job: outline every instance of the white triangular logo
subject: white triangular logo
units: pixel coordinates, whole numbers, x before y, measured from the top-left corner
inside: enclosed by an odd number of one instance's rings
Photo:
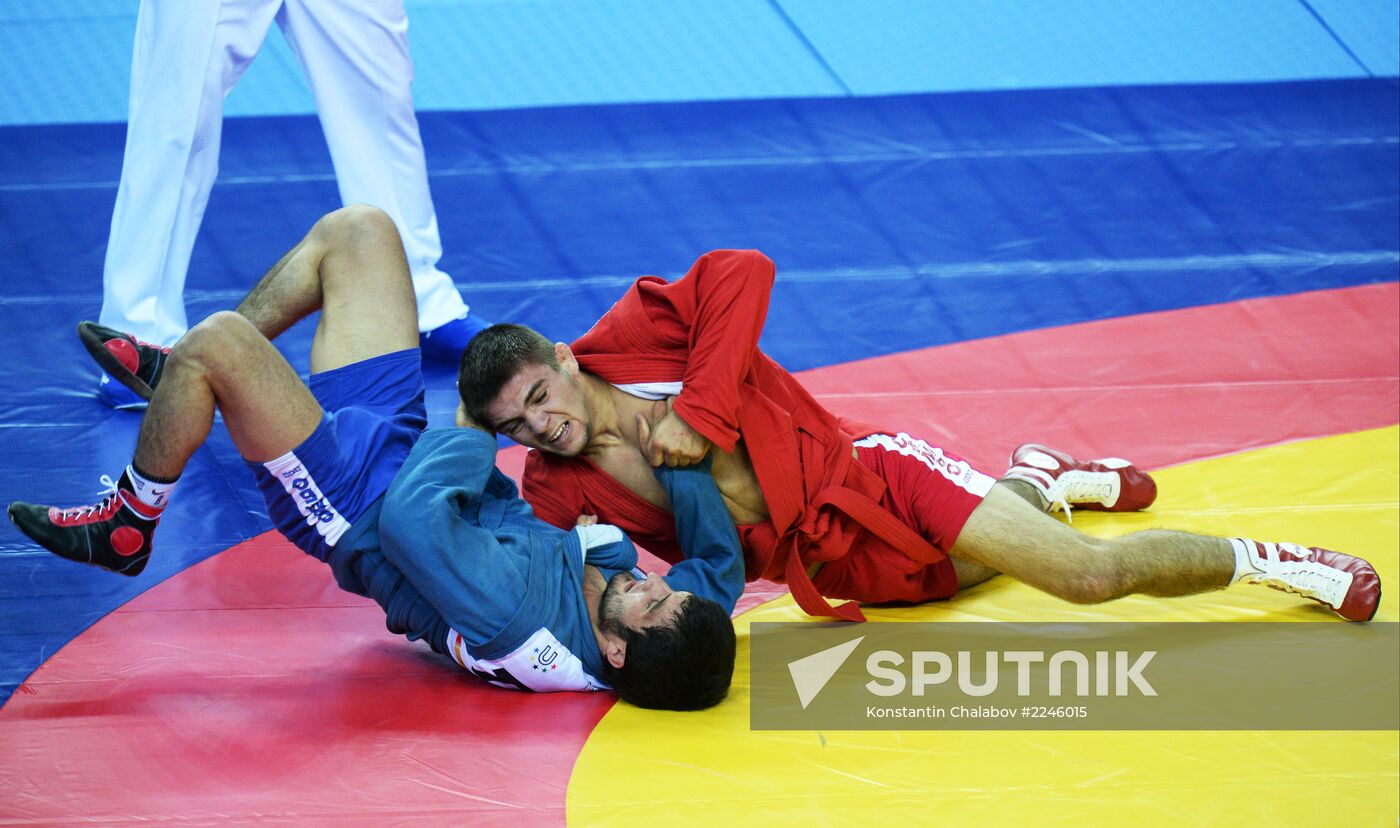
[[[791,662],[788,666],[801,705],[804,710],[829,681],[837,670],[841,667],[864,638],[862,636],[852,640]]]

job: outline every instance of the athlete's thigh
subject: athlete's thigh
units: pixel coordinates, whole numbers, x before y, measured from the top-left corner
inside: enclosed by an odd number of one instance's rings
[[[320,265],[323,304],[312,345],[310,366],[315,374],[388,353],[418,347],[417,308],[408,266],[398,232],[392,220],[379,209],[357,204],[334,213],[335,220],[318,227],[318,242],[328,246]]]
[[[281,353],[249,323],[229,313],[217,340],[217,368],[208,375],[225,424],[241,455],[251,462],[265,462],[279,457],[300,445],[316,428],[323,416],[322,408]]]
[[[1096,540],[1075,530],[1036,508],[1004,486],[995,485],[971,514],[949,554],[955,558],[990,568],[1042,589],[1053,587],[1075,578],[1098,551],[1095,547]]]

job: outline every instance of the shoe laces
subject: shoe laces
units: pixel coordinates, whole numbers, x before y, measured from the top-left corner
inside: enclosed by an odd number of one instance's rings
[[[1059,489],[1060,499],[1076,502],[1094,501],[1100,502],[1112,494],[1112,484],[1105,479],[1099,478],[1097,474],[1093,477],[1086,475],[1075,475],[1067,474],[1060,477],[1063,482]]]
[[[1062,512],[1068,523],[1073,523],[1072,510],[1068,499],[1062,495],[1057,498],[1051,498],[1048,507],[1048,511],[1053,512],[1057,511]]]
[[[1340,608],[1350,582],[1342,579],[1342,573],[1318,571],[1321,566],[1314,563],[1313,567],[1266,575],[1256,575],[1245,579],[1278,590],[1321,601],[1335,608]]]
[[[1068,522],[1073,523],[1071,503],[1101,502],[1112,494],[1112,484],[1104,477],[1105,473],[1094,473],[1075,471],[1065,471],[1054,480],[1047,495],[1050,511],[1062,511]]]
[[[172,351],[172,346],[163,346],[147,342],[136,337],[130,334],[124,334],[128,337],[139,347],[154,349],[168,355]]]
[[[97,493],[103,498],[96,504],[81,506],[60,510],[56,520],[64,525],[75,525],[90,522],[95,519],[107,519],[114,513],[121,501],[118,485],[109,475],[104,474],[98,480],[105,488]]]
[[[1311,550],[1291,544],[1264,544],[1264,554],[1252,562],[1263,571],[1244,577],[1247,581],[1264,585],[1279,590],[1322,601],[1336,608],[1341,606],[1352,581],[1350,573],[1339,570],[1315,559]],[[1291,554],[1296,560],[1283,560],[1283,553]]]

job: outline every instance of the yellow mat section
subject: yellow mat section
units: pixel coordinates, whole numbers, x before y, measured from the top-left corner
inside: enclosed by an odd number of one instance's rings
[[[1380,732],[1231,731],[1043,732],[992,731],[750,732],[747,629],[753,621],[797,621],[805,618],[787,596],[738,617],[739,649],[733,692],[723,705],[697,714],[656,713],[618,704],[601,721],[580,755],[568,791],[568,820],[574,825],[888,825],[993,826],[1311,825],[1395,826],[1400,815],[1400,733]],[[1393,427],[1255,451],[1158,471],[1160,499],[1150,513],[1127,515],[1075,513],[1075,526],[1102,537],[1155,527],[1325,546],[1362,555],[1375,565],[1387,590],[1375,621],[1395,622],[1400,583],[1400,430]],[[1093,608],[1072,606],[1002,577],[939,605],[867,611],[872,621],[1322,621],[1329,614],[1309,602],[1254,585],[1182,599],[1131,598]]]

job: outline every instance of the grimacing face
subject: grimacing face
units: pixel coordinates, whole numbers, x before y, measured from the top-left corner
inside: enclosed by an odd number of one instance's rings
[[[686,601],[691,598],[692,593],[672,590],[661,576],[651,572],[644,580],[637,580],[630,573],[619,572],[610,579],[602,595],[599,611],[599,624],[603,631],[622,636],[626,630],[639,630],[652,627],[671,625]]]
[[[503,387],[486,411],[489,425],[497,431],[528,447],[567,457],[578,456],[593,437],[592,414],[575,363],[570,361],[557,368],[541,364],[532,364],[522,367]]]

